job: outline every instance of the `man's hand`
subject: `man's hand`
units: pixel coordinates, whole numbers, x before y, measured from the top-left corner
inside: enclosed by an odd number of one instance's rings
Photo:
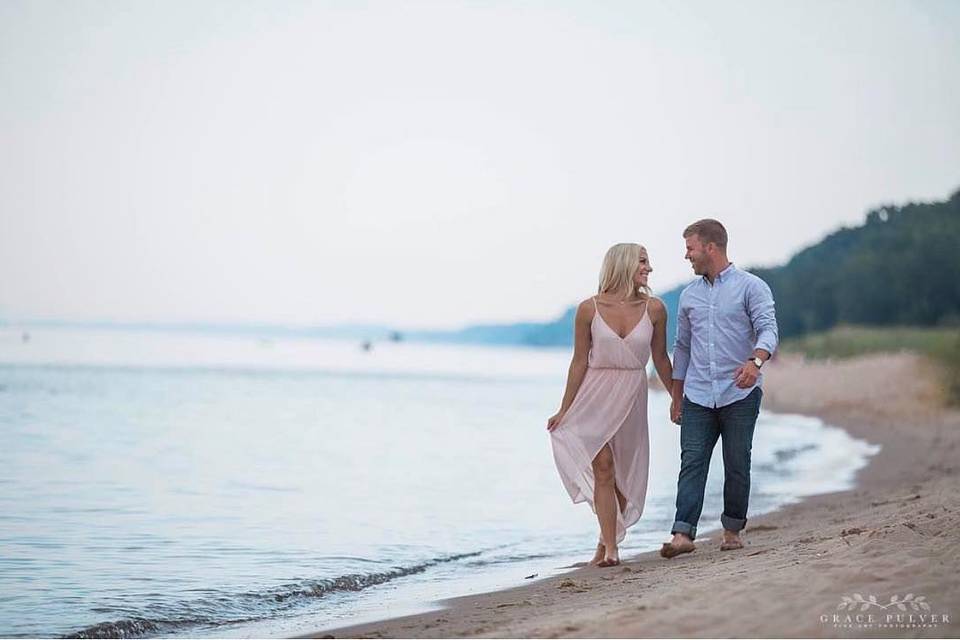
[[[738,388],[744,389],[749,388],[755,385],[759,374],[759,368],[751,361],[739,366],[734,375],[735,382]]]
[[[682,414],[682,404],[673,398],[671,401],[670,412],[671,421],[677,425],[681,424]]]

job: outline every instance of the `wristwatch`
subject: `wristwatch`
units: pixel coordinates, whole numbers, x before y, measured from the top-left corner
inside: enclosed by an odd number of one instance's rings
[[[758,369],[762,368],[763,365],[765,361],[759,357],[753,357],[751,361],[755,364]]]

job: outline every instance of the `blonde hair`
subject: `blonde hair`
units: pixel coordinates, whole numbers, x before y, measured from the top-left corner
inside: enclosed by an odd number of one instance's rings
[[[647,287],[636,286],[633,279],[639,265],[641,257],[647,254],[646,249],[641,245],[633,243],[618,243],[609,248],[604,258],[599,279],[598,293],[617,293],[628,290],[635,296],[642,299],[650,296],[652,291]]]

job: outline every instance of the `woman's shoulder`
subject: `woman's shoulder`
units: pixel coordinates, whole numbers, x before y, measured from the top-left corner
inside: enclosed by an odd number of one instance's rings
[[[650,296],[648,302],[648,313],[659,316],[666,315],[667,311],[666,307],[662,300],[654,296]]]
[[[581,301],[577,306],[576,315],[578,318],[591,319],[596,310],[595,302],[595,298],[592,296]]]

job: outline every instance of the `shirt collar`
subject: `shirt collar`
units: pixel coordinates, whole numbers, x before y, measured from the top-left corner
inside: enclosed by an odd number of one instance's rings
[[[718,274],[716,280],[722,283],[727,277],[732,275],[736,270],[735,264],[731,262],[725,269]],[[710,284],[709,280],[706,276],[702,276],[702,279],[706,284]]]

